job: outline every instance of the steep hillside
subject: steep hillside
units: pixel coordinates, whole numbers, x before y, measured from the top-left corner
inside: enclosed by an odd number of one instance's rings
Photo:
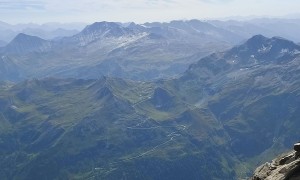
[[[221,123],[223,127],[230,137],[230,146],[233,152],[246,162],[255,163],[262,161],[290,147],[292,143],[298,140],[300,135],[298,131],[299,125],[298,121],[300,104],[299,97],[299,88],[300,56],[299,51],[300,47],[289,41],[276,37],[269,39],[259,35],[248,40],[245,44],[236,47],[226,52],[212,55],[202,59],[196,64],[191,66],[184,76],[177,80],[177,87],[188,101],[198,107],[208,107],[213,113],[215,118]]]
[[[300,114],[299,88],[300,80],[300,47],[292,42],[278,37],[268,38],[257,34],[243,44],[221,53],[216,53],[201,59],[190,67],[180,78],[150,82],[142,82],[103,77],[97,80],[59,79],[28,80],[14,85],[2,83],[0,93],[0,152],[0,176],[9,179],[125,179],[235,179],[249,177],[256,166],[285,151],[300,138],[298,118]]]
[[[231,157],[230,151],[226,151],[228,142],[224,131],[216,120],[212,119],[211,112],[206,109],[192,110],[187,107],[179,100],[174,99],[173,95],[158,87],[153,84],[136,83],[114,79],[105,78],[98,80],[62,80],[52,79],[27,81],[12,87],[2,88],[0,93],[1,151],[0,175],[3,179],[88,179],[120,179],[124,178],[135,179],[180,179],[187,178],[191,179],[218,178],[225,177],[230,178],[236,175],[230,167],[234,161]],[[170,103],[162,104],[166,100],[170,100]]]

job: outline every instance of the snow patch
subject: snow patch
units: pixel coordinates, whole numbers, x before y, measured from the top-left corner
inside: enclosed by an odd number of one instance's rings
[[[297,49],[295,49],[292,51],[286,48],[285,49],[281,49],[280,53],[282,54],[286,54],[295,55],[300,54],[300,51]]]
[[[298,49],[294,49],[292,53],[295,55],[300,54],[300,51]]]
[[[17,106],[13,105],[11,105],[11,108],[15,110],[19,109],[18,108]]]
[[[117,41],[119,42],[118,45],[119,43],[118,47],[126,46],[127,45],[140,39],[147,36],[149,34],[145,32],[142,33],[138,34],[139,35],[131,36],[124,36],[123,38],[123,36],[119,38],[118,39]]]
[[[105,45],[110,45],[108,44],[115,46],[116,48],[128,45],[128,44],[136,41],[139,39],[144,37],[148,35],[149,34],[145,32],[137,34],[126,34],[122,36],[118,37],[109,36],[109,31],[111,30],[108,30],[102,33],[92,33],[88,35],[84,36],[79,36],[78,38],[80,47],[81,46],[85,46],[93,42],[97,42],[95,41],[102,42],[98,45],[104,46]]]
[[[263,45],[262,46],[260,49],[258,49],[259,54],[260,53],[265,53],[269,52],[272,48],[272,45],[267,46]]]
[[[281,49],[280,53],[283,54],[290,53],[290,50],[286,48],[282,49]]]

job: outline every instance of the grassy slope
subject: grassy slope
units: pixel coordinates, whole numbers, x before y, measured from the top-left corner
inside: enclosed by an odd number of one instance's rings
[[[167,109],[155,109],[155,92],[157,88],[153,83],[137,83],[115,79],[106,78],[99,80],[56,80],[52,79],[27,81],[7,89],[1,90],[1,123],[2,127],[1,136],[1,177],[27,179],[38,178],[53,179],[76,178],[80,179],[93,178],[119,179],[125,176],[131,179],[179,178],[230,177],[234,176],[229,164],[233,163],[228,153],[223,154],[221,149],[226,147],[226,138],[218,136],[224,132],[217,122],[211,119],[211,114],[207,109],[197,110],[191,110],[172,95],[172,101],[176,102]],[[208,166],[215,169],[207,171]],[[219,162],[220,158],[225,161]]]
[[[45,177],[45,179],[64,179],[69,178],[88,179],[125,179],[231,179],[237,176],[244,177],[258,164],[273,155],[290,148],[293,143],[299,139],[299,80],[299,55],[285,56],[277,52],[270,54],[271,59],[263,59],[270,56],[262,55],[253,66],[252,53],[258,52],[253,46],[262,46],[254,40],[249,43],[225,53],[215,54],[203,59],[191,67],[181,78],[170,80],[162,80],[151,83],[135,82],[119,79],[105,78],[97,80],[64,80],[50,79],[26,81],[15,86],[2,86],[0,93],[0,108],[1,138],[0,142],[1,176],[10,179],[14,178],[27,179]],[[232,61],[237,55],[242,57],[237,64]],[[271,39],[271,43],[279,40]]]

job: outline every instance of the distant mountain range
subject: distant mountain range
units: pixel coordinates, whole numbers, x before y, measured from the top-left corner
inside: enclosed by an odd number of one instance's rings
[[[94,79],[58,79],[52,78],[28,80],[14,84],[2,82],[0,90],[0,176],[6,179],[176,179],[236,179],[250,176],[254,167],[269,158],[290,148],[293,143],[299,141],[300,91],[300,46],[288,40],[278,37],[268,38],[257,34],[243,43],[225,51],[212,54],[199,59],[177,78],[144,82],[105,77]],[[47,64],[54,52],[61,55],[74,51],[73,58],[78,58],[81,52],[102,53],[106,50],[116,51],[110,44],[119,45],[122,50],[116,50],[124,55],[124,51],[137,52],[140,42],[150,49],[153,44],[155,50],[167,47],[162,45],[156,49],[152,42],[169,42],[174,47],[179,41],[172,38],[184,34],[182,29],[162,26],[153,30],[154,25],[142,26],[132,24],[127,27],[103,22],[91,25],[78,34],[51,44],[46,50],[21,48],[23,56],[11,55],[5,48],[0,67],[1,77],[18,78],[20,74],[26,74],[26,64],[30,62],[32,54],[37,54],[43,60],[34,59],[35,67],[41,71],[47,71],[39,64],[45,64],[54,71],[60,69],[62,74],[63,66],[56,66],[57,62],[64,60],[64,56],[51,64],[56,69]],[[31,47],[44,47],[43,40],[31,37]],[[190,31],[186,37],[196,38],[199,32],[192,33],[196,27],[193,22],[189,22]],[[99,70],[95,64],[95,69],[88,68],[80,72],[84,74]],[[21,65],[16,63],[21,63],[25,68],[12,71]],[[15,57],[22,57],[25,61],[15,61]],[[215,33],[222,35],[224,31]],[[168,36],[163,33],[168,30]],[[104,49],[100,52],[94,49]],[[20,39],[27,39],[21,35]],[[76,63],[83,63],[82,59]],[[75,72],[80,73],[79,68]]]
[[[129,23],[99,22],[86,26],[81,32],[73,32],[66,36],[61,33],[58,38],[52,39],[38,37],[39,33],[32,33],[36,35],[25,34],[27,31],[18,35],[9,43],[1,42],[7,46],[0,48],[0,54],[2,58],[6,59],[4,63],[9,63],[15,67],[15,73],[10,73],[0,72],[3,76],[0,79],[14,81],[20,81],[29,78],[55,77],[62,78],[70,77],[77,78],[96,78],[104,75],[109,76],[138,80],[151,80],[161,78],[173,78],[184,72],[190,64],[195,62],[202,57],[214,52],[223,51],[241,42],[258,33],[269,36],[281,36],[300,42],[299,31],[300,29],[299,20],[267,19],[256,19],[243,22],[237,21],[201,21],[197,20],[181,21],[172,21],[168,23],[161,23],[157,22],[141,24]],[[52,28],[60,26],[56,24],[47,24],[43,25],[16,25],[15,29],[21,29],[25,27],[47,29],[50,31],[63,31],[65,30]],[[65,25],[61,24],[60,27],[79,27],[80,25]],[[2,22],[0,30],[11,26]]]
[[[49,41],[40,38],[22,34],[17,36],[6,46],[0,49],[1,57],[6,58],[9,63],[14,64],[19,75],[18,76],[2,75],[1,80],[20,81],[28,78],[57,77],[96,78],[105,75],[132,79],[145,80],[149,80],[162,77],[172,77],[184,72],[188,65],[198,59],[210,53],[228,48],[239,40],[234,39],[235,35],[224,30],[220,30],[204,22],[194,20],[186,22],[173,22],[167,26],[162,24],[158,26],[150,25],[139,25],[132,23],[127,26],[118,23],[108,22],[99,22],[89,25],[76,35],[55,40]]]
[[[213,26],[216,31],[229,31],[233,33],[238,37],[232,39],[236,39],[241,36],[243,39],[247,39],[256,34],[261,34],[269,37],[276,36],[280,36],[300,43],[300,38],[298,34],[300,24],[300,20],[295,18],[287,18],[281,19],[277,18],[253,18],[255,17],[244,20],[213,20],[201,21],[204,23],[202,29],[205,26]],[[35,24],[33,23],[12,25],[4,22],[0,22],[0,40],[7,42],[11,41],[18,33],[22,33],[38,37],[49,40],[58,37],[71,36],[77,33],[83,29],[87,25],[84,23],[55,23]],[[164,26],[178,27],[183,28],[185,21],[177,20],[179,21],[172,21],[168,23],[162,23],[158,22],[141,24],[141,25]],[[125,27],[131,23],[116,23]],[[190,28],[188,28],[192,31],[196,31]],[[227,38],[231,41],[230,37]]]
[[[235,21],[231,20],[225,21],[208,21],[208,23],[210,23],[220,28],[222,28],[243,37],[247,37],[247,39],[254,35],[259,34],[261,34],[268,37],[278,36],[282,37],[298,42],[300,41],[300,37],[297,32],[300,28],[300,19],[291,19],[261,18],[257,18],[259,19],[254,19],[242,21]]]
[[[4,22],[0,22],[0,41],[8,42],[10,41],[16,36],[20,33],[24,33],[33,36],[37,36],[41,38],[49,40],[63,37],[67,36],[71,36],[77,33],[83,29],[86,25],[87,24],[81,23],[54,23],[36,24],[32,23],[24,24],[20,24],[12,25]]]

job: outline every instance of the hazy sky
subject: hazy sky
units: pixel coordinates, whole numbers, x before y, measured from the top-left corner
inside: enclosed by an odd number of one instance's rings
[[[177,19],[195,19],[219,18],[233,16],[248,16],[252,15],[259,16],[282,16],[290,14],[299,14],[300,0],[0,0],[0,21],[11,23],[30,22],[38,23],[51,22],[81,22],[110,21],[118,21],[123,22],[134,21],[140,23],[150,21],[167,21]]]

